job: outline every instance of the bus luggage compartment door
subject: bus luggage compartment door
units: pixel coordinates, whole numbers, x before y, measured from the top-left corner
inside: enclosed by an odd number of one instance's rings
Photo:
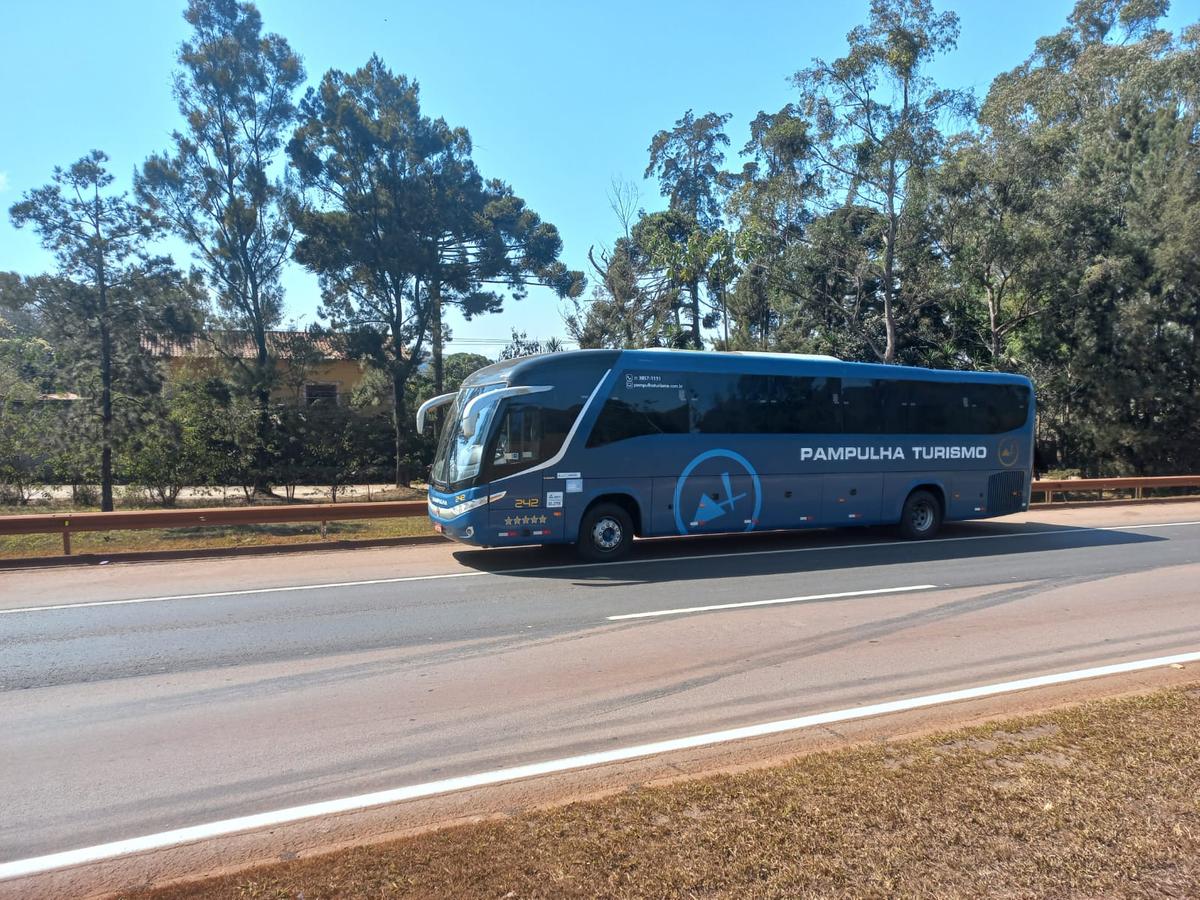
[[[749,475],[723,472],[715,474],[693,474],[682,480],[675,478],[655,478],[653,488],[653,526],[655,534],[686,534],[748,531],[758,527],[757,517],[761,508],[761,499]]]
[[[883,475],[865,473],[861,474],[837,474],[824,476],[822,487],[822,519],[826,524],[837,525],[877,523],[881,514]]]
[[[818,523],[822,517],[822,475],[766,475],[761,478],[763,493],[761,527],[768,529],[782,529],[806,527]]]

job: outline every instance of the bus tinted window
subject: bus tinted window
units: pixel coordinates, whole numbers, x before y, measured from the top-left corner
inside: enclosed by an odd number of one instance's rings
[[[970,433],[1000,433],[1023,427],[1028,419],[1029,409],[1029,389],[1018,385],[984,385],[977,384],[965,386],[969,393],[976,430]]]
[[[776,376],[772,378],[774,413],[770,430],[776,433],[833,433],[840,430],[837,407],[835,402],[838,380],[824,377],[798,377]]]
[[[910,433],[934,435],[968,433],[969,411],[965,385],[950,383],[910,381],[906,383],[908,398],[908,429]]]
[[[693,373],[687,377],[691,390],[692,411],[694,430],[700,433],[745,434],[768,433],[773,429],[770,380],[767,376],[751,375],[729,375],[717,373]]]
[[[703,434],[910,434],[935,435],[1000,433],[1022,427],[1027,420],[1030,400],[1028,388],[1016,385],[861,378],[830,378],[817,376],[743,375],[722,373],[654,374],[626,373],[606,403],[589,438],[589,447],[649,434],[682,434],[690,431]]]
[[[1013,430],[1024,425],[1028,417],[1029,392],[1026,388],[1015,385],[910,381],[906,383],[908,400],[909,431],[919,434],[992,434]]]
[[[884,433],[884,397],[883,384],[875,379],[842,378],[840,382],[840,388],[838,399],[842,417],[842,430],[847,433],[860,434]]]
[[[639,436],[655,434],[683,434],[689,432],[689,403],[684,376],[677,373],[639,373],[629,372],[624,375],[605,404],[589,436],[587,447],[598,446]]]

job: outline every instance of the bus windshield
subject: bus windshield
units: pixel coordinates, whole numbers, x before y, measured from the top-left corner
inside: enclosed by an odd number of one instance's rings
[[[464,389],[452,406],[441,435],[432,473],[432,480],[442,490],[459,490],[484,480],[488,481],[518,473],[551,459],[561,448],[587,397],[581,387],[565,384],[550,388],[533,388],[529,394],[514,395],[509,392],[522,388],[503,389],[502,385],[493,384]]]
[[[436,483],[453,487],[478,476],[483,460],[483,449],[488,437],[492,416],[499,401],[498,396],[489,398],[487,394],[497,394],[497,385],[484,385],[461,390],[450,410],[443,427],[432,471],[432,478]],[[471,405],[469,420],[464,416]],[[479,402],[472,404],[479,397]]]

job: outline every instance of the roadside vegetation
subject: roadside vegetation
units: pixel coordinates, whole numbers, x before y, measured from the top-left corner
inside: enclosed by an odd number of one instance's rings
[[[647,197],[636,183],[615,182],[608,195],[577,199],[611,206],[616,216],[610,242],[575,252],[593,280],[565,265],[562,236],[495,173],[478,169],[468,129],[423,106],[419,84],[377,56],[309,77],[300,53],[244,0],[180,0],[189,34],[174,54],[175,125],[126,185],[116,180],[101,149],[56,168],[8,209],[13,224],[33,231],[55,259],[53,271],[0,274],[0,502],[25,503],[30,485],[49,480],[96,493],[101,509],[123,504],[119,487],[134,483],[169,507],[184,484],[239,486],[266,498],[296,483],[421,479],[433,451],[432,439],[412,432],[413,408],[490,360],[446,352],[452,316],[498,316],[514,302],[565,304],[564,329],[581,347],[665,347],[831,353],[848,360],[1025,372],[1038,384],[1040,448],[1046,466],[1087,475],[1176,474],[1200,470],[1200,25],[1164,29],[1166,2],[1078,0],[1060,29],[1037,40],[1025,60],[976,93],[934,80],[937,61],[958,51],[959,17],[927,0],[872,0],[838,58],[779,61],[781,77],[793,72],[791,102],[738,124],[725,112],[687,110],[646,139]],[[319,279],[318,324],[306,332],[285,331],[281,271],[299,264]],[[352,396],[301,403],[306,373],[331,353],[362,368]],[[197,347],[198,365],[169,371],[154,348]],[[559,349],[514,332],[502,357]],[[187,244],[192,264],[161,253],[167,235]],[[173,61],[163,45],[163,79]]]
[[[200,898],[307,898],[443,897],[447,898],[920,896],[933,897],[1193,897],[1200,894],[1200,684],[1144,695],[1093,702],[1053,712],[925,737],[805,755],[786,765],[641,790],[307,859],[172,888],[127,895],[145,900]]]

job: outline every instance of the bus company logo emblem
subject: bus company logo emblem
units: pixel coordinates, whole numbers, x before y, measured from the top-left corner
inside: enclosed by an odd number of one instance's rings
[[[999,462],[1006,468],[1013,466],[1016,462],[1019,456],[1019,446],[1016,438],[1008,437],[1001,440],[999,443],[997,454]]]
[[[755,470],[745,457],[734,451],[723,449],[713,449],[698,455],[689,462],[676,482],[673,500],[674,520],[679,533],[685,535],[712,522],[719,522],[722,530],[737,530],[736,525],[743,524],[743,531],[752,531],[758,523],[762,501],[761,483]],[[748,477],[750,482],[749,490],[734,489],[734,477]],[[706,485],[697,492],[696,486],[702,482],[714,482],[712,490]],[[693,513],[690,519],[684,519],[684,510]],[[690,478],[692,482],[690,491],[687,484]]]

